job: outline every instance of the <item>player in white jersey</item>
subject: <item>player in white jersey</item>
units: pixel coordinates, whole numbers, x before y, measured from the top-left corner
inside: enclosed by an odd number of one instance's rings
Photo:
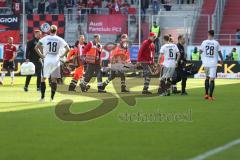
[[[222,64],[223,59],[219,43],[218,41],[214,40],[214,32],[215,31],[211,30],[209,31],[208,32],[208,39],[202,42],[200,49],[200,51],[202,62],[205,72],[206,76],[205,83],[205,94],[204,98],[206,99],[213,100],[213,93],[215,85],[215,80],[217,73],[217,67],[219,58],[220,56],[220,63]]]
[[[68,53],[70,49],[65,40],[55,34],[57,34],[57,26],[53,25],[50,28],[50,34],[39,40],[38,44],[35,47],[35,49],[39,55],[44,61],[43,68],[41,83],[41,100],[39,101],[44,101],[45,95],[46,85],[45,80],[50,77],[51,77],[51,102],[54,98],[54,97],[57,87],[57,78],[61,78],[60,67],[60,58],[64,56]],[[63,53],[60,51],[64,50],[65,48],[65,52]]]
[[[170,42],[170,37],[167,35],[166,34],[163,38],[164,44],[161,48],[160,50],[159,61],[163,58],[161,57],[164,56],[164,60],[162,64],[160,78],[160,87],[158,93],[162,96],[166,96],[170,95],[170,92],[168,92],[169,87],[170,89],[171,83],[171,79],[177,66],[178,62],[180,58],[180,54],[177,45],[174,44]]]

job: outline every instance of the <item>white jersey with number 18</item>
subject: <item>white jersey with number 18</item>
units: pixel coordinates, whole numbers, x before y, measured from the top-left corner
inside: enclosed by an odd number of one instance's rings
[[[43,47],[43,53],[46,57],[44,58],[59,58],[59,55],[61,55],[61,52],[66,45],[67,47],[67,44],[65,40],[60,37],[56,35],[49,35],[39,40],[40,45],[44,46]]]
[[[164,57],[163,66],[173,68],[177,67],[176,66],[176,62],[177,54],[179,53],[179,49],[178,49],[177,45],[173,44],[166,44],[162,46],[160,50],[160,54],[164,55]]]
[[[221,51],[220,46],[218,42],[219,41],[213,40],[206,40],[202,42],[200,49],[202,51],[202,55],[201,56],[202,62],[204,67],[210,67],[217,66],[218,62],[218,52]]]

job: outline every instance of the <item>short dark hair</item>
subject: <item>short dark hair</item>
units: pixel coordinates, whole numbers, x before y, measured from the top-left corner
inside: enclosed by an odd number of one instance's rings
[[[77,40],[74,45],[76,47],[78,47],[79,43],[79,41]]]
[[[208,33],[210,35],[213,37],[214,37],[214,30],[209,30]]]
[[[178,40],[182,39],[183,37],[182,33],[181,35],[178,36]]]
[[[166,41],[169,41],[170,39],[169,35],[164,35],[163,39]]]
[[[100,35],[98,34],[94,34],[94,39],[98,37],[100,38]]]

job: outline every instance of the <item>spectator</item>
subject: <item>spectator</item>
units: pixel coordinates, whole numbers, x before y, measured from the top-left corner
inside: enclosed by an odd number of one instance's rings
[[[6,0],[4,1],[0,1],[0,7],[7,7],[7,5]]]
[[[57,9],[57,0],[48,0],[49,4],[48,8],[48,12],[51,14],[54,14],[55,12],[56,7]]]
[[[159,10],[159,1],[157,0],[153,0],[152,3],[153,11],[153,15],[157,15]]]
[[[105,8],[106,8],[110,9],[108,10],[111,11],[112,5],[112,4],[111,0],[107,0],[107,2]]]
[[[33,14],[33,10],[34,6],[33,4],[33,0],[28,0],[30,1],[26,3],[26,13],[29,14]]]
[[[41,0],[38,4],[38,14],[45,14],[45,0]]]
[[[236,31],[236,44],[239,45],[240,45],[240,31],[239,27]]]
[[[86,9],[83,8],[86,8],[86,4],[82,1],[84,0],[78,0],[77,4],[78,14],[78,21],[79,23],[83,21],[84,20],[84,16],[82,15],[86,14]]]
[[[102,0],[95,0],[95,4],[98,8],[102,8]]]
[[[190,0],[187,0],[187,4],[190,4]],[[194,0],[191,0],[192,4],[194,4]]]
[[[66,4],[67,10],[68,13],[67,13],[69,17],[70,20],[72,20],[72,16],[74,3],[74,0],[66,0]]]
[[[128,0],[126,0],[122,3],[121,7],[123,8],[123,12],[124,14],[128,14],[128,10],[130,6],[130,3],[129,5]]]
[[[165,0],[165,4],[164,7],[166,10],[167,11],[171,11],[171,6],[172,8],[171,4],[171,0]]]
[[[95,9],[94,11],[95,3],[93,0],[89,0],[87,4],[87,8],[91,9],[90,10],[90,14],[96,14]],[[88,13],[89,13],[89,12],[88,11]]]
[[[147,0],[141,0],[141,11],[143,14],[143,16],[145,16],[147,7]]]
[[[65,0],[57,0],[58,7],[59,13],[60,14],[64,14],[64,12]]]
[[[12,3],[12,10],[15,15],[17,15],[21,14],[21,1],[19,0],[13,0]]]
[[[112,8],[112,12],[110,13],[115,14],[120,14],[121,12],[121,6],[119,0],[114,0],[113,3]]]

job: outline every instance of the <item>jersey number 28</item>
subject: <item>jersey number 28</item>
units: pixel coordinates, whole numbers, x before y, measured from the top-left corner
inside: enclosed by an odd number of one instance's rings
[[[214,55],[214,46],[206,46],[206,55],[210,55],[210,56]]]

